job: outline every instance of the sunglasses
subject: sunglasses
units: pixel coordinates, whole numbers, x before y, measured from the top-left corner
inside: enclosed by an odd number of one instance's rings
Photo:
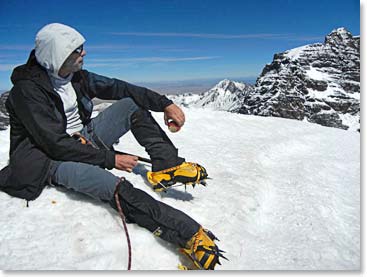
[[[78,47],[78,48],[73,51],[73,53],[76,53],[80,55],[83,51],[83,43],[82,45]]]

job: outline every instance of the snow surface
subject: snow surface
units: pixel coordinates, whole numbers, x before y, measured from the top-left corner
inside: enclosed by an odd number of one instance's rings
[[[216,266],[221,270],[360,270],[360,133],[325,127],[310,123],[279,118],[248,116],[239,114],[190,108],[185,110],[187,121],[183,129],[175,134],[168,134],[179,149],[179,154],[206,167],[211,178],[207,187],[188,188],[186,192],[181,186],[166,193],[158,194],[151,190],[144,177],[149,167],[141,164],[131,174],[114,170],[115,174],[125,176],[137,187],[145,191],[157,199],[184,211],[214,233],[220,240],[219,247],[224,250],[229,261],[222,260],[222,266]],[[74,270],[123,270],[127,268],[127,247],[125,235],[118,214],[106,204],[98,202],[80,194],[62,189],[53,187],[45,189],[37,201],[32,201],[27,209],[25,201],[0,192],[0,269],[5,270],[30,270],[34,269],[53,270],[63,269]],[[171,245],[154,236],[146,230],[134,224],[128,224],[132,245],[132,270],[176,270],[179,263],[188,264],[187,260]],[[146,156],[145,152],[129,133],[120,140],[118,149]],[[0,168],[8,162],[9,130],[0,132]],[[154,113],[155,118],[163,125],[163,115]]]
[[[294,61],[295,60],[299,59],[300,55],[307,49],[309,48],[309,45],[304,45],[306,46],[303,46],[291,49],[292,50],[288,50],[285,52],[285,56],[286,56],[290,59]]]
[[[320,69],[315,68],[311,66],[310,65],[310,69],[306,71],[306,75],[311,79],[325,81],[332,81],[333,79],[329,74],[329,73],[321,71]]]

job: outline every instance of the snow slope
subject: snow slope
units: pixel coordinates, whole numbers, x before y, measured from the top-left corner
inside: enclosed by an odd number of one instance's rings
[[[360,138],[358,132],[351,132],[304,122],[279,118],[249,116],[225,112],[196,109],[185,109],[187,120],[185,127],[178,133],[169,135],[179,149],[180,155],[205,166],[212,178],[207,187],[188,188],[186,193],[182,187],[158,195],[150,189],[143,175],[149,167],[141,164],[131,173],[112,171],[117,174],[125,176],[137,187],[145,191],[157,199],[184,211],[214,233],[221,241],[217,244],[225,251],[229,261],[222,260],[222,266],[218,266],[217,270],[358,270],[360,266]],[[123,270],[127,268],[127,244],[120,219],[115,211],[106,204],[98,202],[74,192],[49,187],[27,208],[24,200],[13,198],[0,191],[0,269],[5,270],[57,269],[82,270],[100,269],[107,270]],[[128,224],[132,245],[132,270],[176,270],[179,263],[188,264],[175,247],[155,237],[143,228]],[[118,149],[146,156],[144,150],[136,143],[130,133],[120,140]],[[6,164],[9,144],[9,131],[0,131],[0,168]],[[156,119],[163,125],[163,114],[155,114]]]

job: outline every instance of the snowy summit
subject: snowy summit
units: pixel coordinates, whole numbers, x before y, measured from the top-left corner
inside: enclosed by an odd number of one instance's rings
[[[254,92],[247,97],[244,101],[241,113],[266,116],[273,116],[301,120],[305,120],[325,126],[334,127],[355,131],[359,130],[360,112],[360,37],[353,37],[351,33],[344,28],[337,28],[325,37],[324,43],[317,43],[303,46],[280,53],[274,55],[273,61],[265,66],[255,85]]]
[[[179,148],[179,153],[188,160],[196,161],[206,167],[211,178],[207,187],[178,187],[161,194],[154,193],[144,177],[149,165],[141,164],[131,173],[112,170],[115,174],[125,176],[137,187],[145,191],[157,199],[183,211],[208,228],[220,239],[219,243],[229,261],[222,260],[222,266],[216,267],[221,270],[360,270],[360,151],[359,134],[300,121],[279,118],[248,116],[225,112],[190,108],[185,110],[187,121],[181,132],[168,134]],[[38,199],[29,203],[0,192],[1,225],[0,246],[0,269],[7,270],[122,270],[127,268],[127,246],[125,236],[119,216],[108,204],[98,202],[80,194],[60,188],[51,187],[44,190]],[[132,270],[176,270],[178,264],[189,264],[188,260],[173,247],[137,225],[128,224],[132,246]],[[127,135],[117,144],[117,149],[146,156],[143,148],[138,145],[131,135]],[[0,168],[7,164],[9,145],[9,129],[0,132]],[[159,114],[153,114],[162,127],[164,118]]]
[[[198,107],[213,110],[236,112],[242,107],[242,102],[244,97],[249,93],[253,91],[253,86],[240,82],[224,79],[208,91],[197,95],[190,94],[176,95],[167,96],[177,104],[187,107],[193,107],[200,108]]]

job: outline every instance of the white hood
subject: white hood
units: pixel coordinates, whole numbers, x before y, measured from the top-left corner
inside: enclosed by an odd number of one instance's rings
[[[84,43],[85,39],[79,32],[72,28],[68,26],[61,24],[57,23],[53,23],[45,26],[37,33],[35,43],[35,55],[38,62],[52,74],[55,76],[58,76],[59,69],[67,58],[73,51]]]

